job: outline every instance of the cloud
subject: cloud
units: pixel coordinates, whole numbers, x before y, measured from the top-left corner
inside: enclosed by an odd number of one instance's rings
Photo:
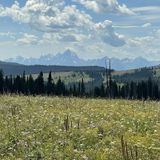
[[[151,13],[160,12],[160,6],[145,6],[141,7],[137,7],[132,9],[133,11],[138,12],[144,13],[145,12]]]
[[[15,39],[16,33],[10,32],[9,32],[0,32],[0,37],[9,37],[13,39],[14,37]]]
[[[151,23],[146,23],[141,26],[144,28],[152,26],[151,25]]]
[[[27,0],[24,6],[20,7],[19,3],[17,1],[10,7],[6,7],[0,6],[0,17],[8,17],[12,18],[16,22],[29,24],[30,26],[39,31],[46,33],[53,33],[57,35],[59,41],[70,42],[81,41],[84,37],[88,37],[91,35],[96,35],[96,37],[101,37],[100,40],[106,44],[107,43],[115,47],[119,47],[125,44],[124,38],[120,35],[114,31],[112,24],[107,22],[107,20],[103,22],[95,23],[90,15],[79,9],[74,5],[66,5],[64,0]],[[96,1],[91,3],[98,3],[98,8],[105,12],[104,8],[109,11],[117,13],[121,13],[130,14],[129,9],[124,5],[120,6],[117,1],[113,0],[109,0],[105,1],[100,0],[99,3]],[[36,43],[36,38],[28,35],[23,35],[25,36],[17,41],[27,44],[31,44]]]
[[[63,2],[62,0],[58,1],[54,0],[28,0],[25,5],[24,7],[20,8],[19,4],[20,3],[16,2],[9,8],[2,8],[1,10],[0,16],[2,17],[6,16],[10,17],[15,21],[21,22],[23,23],[27,23],[39,30],[46,32],[46,31],[51,32],[56,32],[63,29],[68,29],[76,27],[85,27],[86,25],[91,23],[91,17],[88,15],[80,11],[74,6],[63,6]]]
[[[141,21],[145,21],[143,20],[147,21],[147,23],[155,22],[159,22],[160,16],[160,6],[143,6],[145,7],[140,7],[132,8],[133,11],[137,13],[136,16],[137,19],[138,17]]]
[[[125,44],[125,40],[123,36],[118,34],[118,33],[115,32],[111,21],[105,20],[107,21],[102,22],[104,23],[99,23],[95,25],[95,29],[101,37],[102,41],[105,43],[107,43],[115,47],[119,47],[124,45]]]
[[[128,8],[125,4],[121,5],[119,4],[117,0],[74,0],[72,1],[78,2],[84,6],[88,9],[92,10],[98,13],[112,13],[117,14],[132,15],[134,14],[134,12]]]
[[[91,37],[87,36],[86,36],[82,34],[78,34],[68,33],[69,34],[64,34],[60,35],[57,37],[58,41],[65,42],[80,42],[84,40],[87,40]]]
[[[140,28],[147,28],[152,26],[152,24],[150,23],[145,23],[141,25],[124,25],[119,26],[117,25],[112,27],[114,28],[127,29]]]
[[[38,37],[37,37],[34,35],[29,34],[25,33],[24,33],[23,37],[19,38],[17,41],[18,44],[25,45],[33,45],[38,44]]]
[[[159,30],[155,30],[151,33],[153,34],[148,35],[140,36],[141,35],[132,37],[127,40],[127,46],[126,44],[123,48],[122,46],[122,52],[126,52],[133,56],[138,57],[139,55],[148,59],[159,59],[160,47],[159,49],[160,34]]]

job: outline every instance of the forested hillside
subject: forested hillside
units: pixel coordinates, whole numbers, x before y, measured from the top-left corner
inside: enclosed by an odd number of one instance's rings
[[[121,82],[132,81],[138,81],[147,80],[150,76],[152,79],[159,80],[160,78],[160,66],[154,66],[156,67],[141,68],[132,70],[120,71],[115,71],[112,73],[114,78],[115,79]]]
[[[133,99],[141,99],[145,100],[149,99],[156,100],[160,99],[160,88],[156,80],[150,78],[149,77],[147,81],[142,80],[142,81],[135,82],[135,81],[119,83],[119,82],[112,78],[111,70],[110,69],[106,72],[104,81],[101,80],[101,83],[97,85],[97,84],[93,82],[96,82],[96,79],[91,79],[90,82],[86,82],[83,77],[78,81],[73,81],[73,82],[66,85],[65,78],[63,81],[59,75],[59,77],[55,83],[54,79],[52,77],[52,72],[49,72],[47,80],[44,79],[44,75],[42,71],[39,74],[35,79],[31,74],[27,75],[23,71],[23,75],[11,76],[13,75],[8,76],[4,76],[3,71],[0,71],[0,93],[3,94],[12,94],[35,95],[43,95],[60,96],[64,96],[87,97],[98,97],[116,99],[114,98]],[[87,84],[90,83],[89,87]]]
[[[0,61],[0,69],[3,70],[4,74],[7,75],[11,75],[9,74],[15,75],[19,75],[23,73],[25,71],[26,74],[37,74],[42,71],[45,73],[49,73],[50,71],[55,72],[68,72],[72,71],[74,72],[79,71],[83,72],[83,71],[87,72],[88,71],[96,72],[98,71],[103,72],[105,70],[104,67],[92,66],[75,67],[71,66],[56,66],[48,65],[50,66],[44,65],[23,65],[15,63],[11,63],[3,62]]]

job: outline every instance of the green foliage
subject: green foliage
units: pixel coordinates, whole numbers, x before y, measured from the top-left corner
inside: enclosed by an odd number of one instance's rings
[[[159,137],[160,133],[160,114],[159,103],[148,101],[144,102],[138,101],[112,100],[87,99],[69,98],[47,97],[5,96],[0,96],[0,159],[5,160],[39,159],[56,160],[71,160],[75,159],[80,160],[131,160],[129,159],[138,160],[160,160],[160,141]]]

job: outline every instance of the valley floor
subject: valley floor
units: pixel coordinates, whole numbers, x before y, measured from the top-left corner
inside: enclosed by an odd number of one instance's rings
[[[115,100],[84,99],[72,98],[44,97],[0,96],[0,159],[5,160],[43,159],[48,160],[52,159],[59,160],[120,160],[160,160],[160,103],[147,101],[145,102],[137,101]]]

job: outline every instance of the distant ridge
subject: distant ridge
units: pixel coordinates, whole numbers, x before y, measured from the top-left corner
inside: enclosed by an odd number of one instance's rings
[[[44,55],[38,58],[29,58],[19,57],[7,59],[6,62],[11,62],[23,64],[28,65],[33,65],[37,64],[44,65],[51,65],[76,66],[98,66],[105,67],[105,60],[110,58],[106,57],[105,57],[97,59],[86,60],[79,58],[75,52],[68,49],[63,53],[59,53],[56,55],[52,55],[50,54]],[[118,70],[124,70],[140,68],[144,67],[148,67],[158,65],[160,64],[160,61],[149,61],[144,58],[140,57],[136,57],[138,58],[132,59],[127,58],[125,59],[111,58],[112,66],[113,69]]]
[[[54,72],[70,72],[72,71],[77,72],[75,71],[81,72],[79,71],[85,72],[90,71],[88,72],[92,71],[96,72],[97,71],[102,71],[106,70],[102,67],[94,66],[82,66],[78,67],[74,66],[64,66],[48,65],[24,65],[15,63],[5,62],[0,61],[0,69],[3,70],[4,74],[7,75],[19,75],[23,73],[25,70],[26,74],[36,74],[42,71],[45,73],[47,73],[51,71]]]

